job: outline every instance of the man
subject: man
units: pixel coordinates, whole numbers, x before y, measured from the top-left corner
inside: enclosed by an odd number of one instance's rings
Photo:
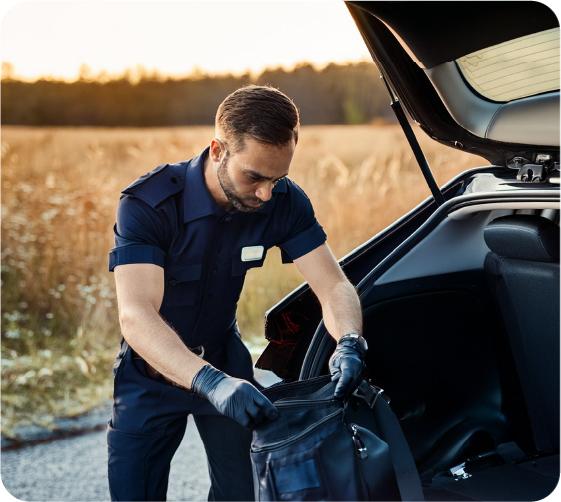
[[[278,412],[254,380],[251,356],[239,336],[235,313],[247,268],[263,265],[267,248],[280,246],[283,262],[293,261],[320,300],[327,329],[339,342],[329,364],[333,380],[338,380],[334,396],[343,397],[355,388],[362,370],[366,345],[361,336],[362,317],[359,299],[327,246],[325,232],[316,220],[311,203],[301,188],[287,177],[298,137],[299,120],[297,108],[287,96],[272,87],[246,86],[227,96],[217,109],[214,138],[199,156],[184,162],[160,166],[123,189],[114,226],[115,246],[110,252],[109,269],[115,273],[120,323],[123,337],[114,368],[114,406],[107,433],[109,456],[108,474],[112,500],[165,500],[170,462],[184,434],[188,414],[192,414],[206,449],[211,481],[209,500],[253,500],[253,488],[249,451],[252,427],[266,420],[274,420]]]

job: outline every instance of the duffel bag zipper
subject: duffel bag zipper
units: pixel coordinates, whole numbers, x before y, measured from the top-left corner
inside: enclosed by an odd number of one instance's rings
[[[331,399],[311,400],[307,399],[305,400],[297,400],[277,401],[273,403],[275,407],[279,407],[302,406],[316,406],[324,404],[335,403],[339,401],[335,399]]]
[[[265,389],[264,393],[267,394],[267,391],[277,391],[280,386],[283,390],[290,389],[296,387],[301,389],[299,390],[304,390],[308,388],[313,388],[320,382],[324,380],[326,384],[329,383],[330,379],[327,375],[321,375],[321,376],[310,378],[312,379],[307,380],[305,385],[303,385],[303,381],[298,380],[291,382],[279,382]]]
[[[343,414],[344,410],[340,409],[336,411],[325,417],[318,422],[310,426],[305,429],[300,433],[288,439],[278,441],[269,445],[264,446],[256,448],[252,447],[251,451],[256,453],[259,452],[270,451],[284,447],[294,443],[302,439],[306,436],[325,423],[340,414]]]
[[[364,459],[368,458],[368,452],[367,448],[364,443],[360,437],[357,425],[353,423],[349,423],[352,433],[352,437],[353,443],[355,447],[357,455],[360,459]]]

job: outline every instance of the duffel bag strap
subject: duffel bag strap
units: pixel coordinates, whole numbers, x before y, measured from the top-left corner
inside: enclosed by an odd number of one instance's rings
[[[424,501],[424,496],[419,475],[411,451],[403,433],[399,421],[389,405],[390,400],[383,390],[363,380],[353,394],[365,401],[374,412],[376,419],[384,440],[388,444],[391,458],[402,501]]]

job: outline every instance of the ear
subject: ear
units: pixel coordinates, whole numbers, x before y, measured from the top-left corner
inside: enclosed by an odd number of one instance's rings
[[[213,138],[211,141],[210,146],[210,150],[209,155],[212,161],[218,163],[220,160],[222,154],[223,156],[224,151],[220,142],[217,138]]]

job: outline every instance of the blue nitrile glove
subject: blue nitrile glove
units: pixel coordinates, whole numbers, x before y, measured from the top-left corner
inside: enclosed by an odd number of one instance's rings
[[[340,338],[334,351],[329,361],[329,368],[332,381],[338,381],[334,393],[334,398],[344,398],[351,394],[356,388],[360,382],[361,377],[365,364],[363,359],[367,349],[366,339],[356,334],[350,334]]]
[[[245,427],[251,428],[261,423],[267,419],[275,419],[278,415],[278,411],[267,397],[246,380],[232,377],[208,364],[202,367],[195,376],[192,383],[192,390],[207,399],[220,413],[233,419]]]

